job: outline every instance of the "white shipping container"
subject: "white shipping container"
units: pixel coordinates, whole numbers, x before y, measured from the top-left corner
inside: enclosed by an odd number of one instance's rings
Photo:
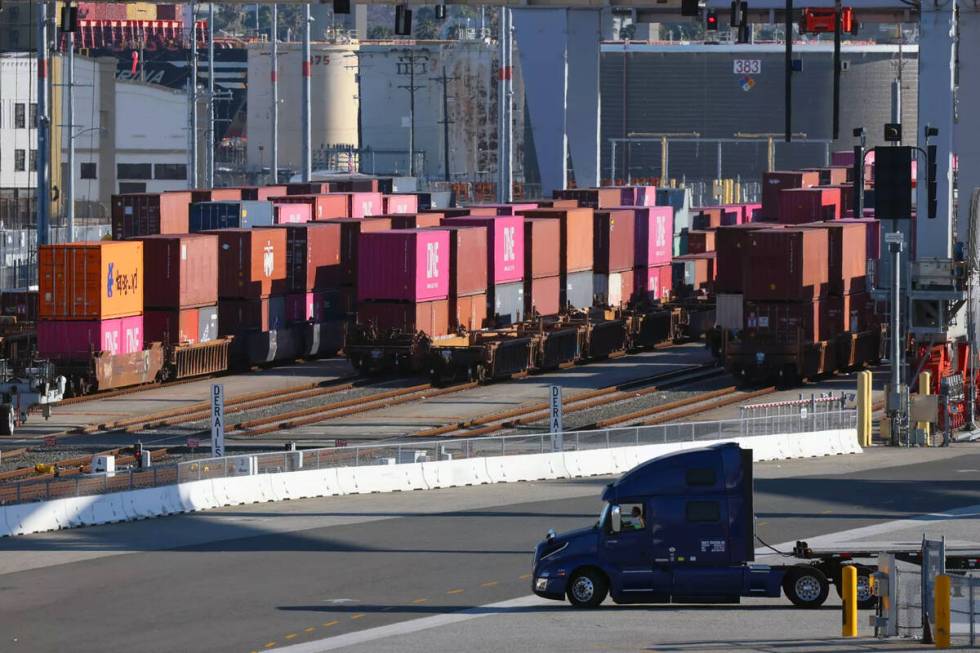
[[[740,293],[719,293],[716,297],[716,326],[726,329],[741,329],[743,325],[743,295]]]

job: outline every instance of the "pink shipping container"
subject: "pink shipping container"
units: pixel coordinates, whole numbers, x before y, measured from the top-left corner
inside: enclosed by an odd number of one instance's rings
[[[313,218],[312,209],[312,205],[303,203],[276,203],[274,206],[274,224],[298,224],[310,222]]]
[[[642,268],[663,265],[670,265],[673,252],[673,208],[669,206],[654,206],[642,211],[635,211],[636,222],[635,229],[636,255],[636,266]]]
[[[522,281],[524,277],[524,218],[520,216],[469,216],[456,218],[448,218],[443,222],[448,226],[475,226],[487,228],[487,252],[492,252],[492,256],[488,256],[488,281],[492,279],[493,285]]]
[[[418,196],[414,194],[392,194],[383,196],[383,214],[387,215],[392,214],[414,214],[418,212]]]
[[[448,231],[436,229],[396,230],[361,234],[359,246],[358,275],[358,300],[397,300],[418,302],[448,298],[450,284],[449,273],[450,249]]]
[[[668,264],[643,268],[636,268],[635,273],[635,290],[637,294],[645,293],[650,299],[665,300],[669,299],[671,295],[673,275],[672,264]]]
[[[372,192],[358,192],[349,194],[349,202],[350,216],[357,218],[378,215],[382,215],[385,211],[382,193]]]
[[[60,358],[86,356],[93,352],[104,351],[113,355],[134,353],[142,350],[144,345],[143,317],[139,316],[101,320],[44,320],[37,322],[37,345],[39,356]]]

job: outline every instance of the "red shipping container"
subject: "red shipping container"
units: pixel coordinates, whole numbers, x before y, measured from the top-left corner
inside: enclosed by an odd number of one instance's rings
[[[461,296],[487,292],[488,287],[487,242],[486,227],[441,227],[449,232],[450,254],[449,270],[450,280],[450,297]]]
[[[742,223],[749,223],[759,221],[762,219],[762,207],[761,203],[751,203],[749,204],[743,204],[743,214]]]
[[[579,189],[554,190],[553,194],[555,199],[565,199],[576,200],[580,206],[593,209],[618,207],[632,204],[634,199],[632,188],[585,188]],[[624,193],[628,200],[624,202]]]
[[[446,226],[472,226],[485,227],[487,231],[488,271],[488,283],[492,280],[494,285],[519,281],[524,279],[524,218],[520,216],[468,216],[457,218],[450,218],[443,221]]]
[[[437,229],[422,230],[396,230],[362,234],[360,238],[360,255],[358,269],[357,300],[400,300],[417,302],[444,299],[449,295],[449,265],[450,251],[448,231]]]
[[[508,216],[517,215],[525,211],[537,209],[537,204],[531,203],[515,203],[511,204],[503,203],[483,203],[481,204],[472,204],[464,207],[474,216]]]
[[[526,202],[536,204],[537,208],[547,208],[562,209],[579,208],[579,204],[577,200],[573,199],[556,199],[540,199],[530,200]]]
[[[450,330],[454,331],[461,328],[473,331],[482,329],[487,317],[487,297],[486,293],[454,297],[450,299]]]
[[[696,254],[715,251],[715,231],[705,231],[693,230],[688,232],[688,254]]]
[[[801,301],[777,301],[771,302],[746,300],[744,306],[744,328],[757,333],[768,334],[782,342],[791,343],[796,341],[798,337],[804,342],[815,342],[829,339],[841,332],[842,324],[837,324],[840,317],[839,307],[836,312],[831,310],[829,299]]]
[[[635,210],[635,240],[636,244],[635,259],[635,266],[642,268],[665,265],[669,266],[673,253],[673,208],[669,206],[656,206]]]
[[[525,279],[524,305],[525,315],[531,316],[535,310],[538,315],[557,315],[560,310],[560,299],[562,286],[560,275],[539,278]]]
[[[787,229],[755,230],[748,235],[744,274],[746,299],[757,301],[790,301],[809,300],[825,296],[829,290],[828,233],[823,229]]]
[[[377,218],[373,217],[368,219],[354,218],[339,218],[326,221],[340,225],[341,232],[340,249],[340,266],[336,278],[330,277],[327,284],[333,286],[356,285],[357,277],[360,234],[388,230],[392,228],[391,220],[387,218]]]
[[[851,174],[852,168],[848,166],[831,166],[827,167],[822,167],[804,168],[804,172],[815,172],[819,175],[820,185],[835,185],[847,183]]]
[[[286,203],[303,203],[308,204],[312,207],[313,219],[319,221],[341,217],[350,217],[348,197],[342,194],[329,194],[301,195],[297,194],[270,198],[275,204]]]
[[[577,209],[542,209],[524,212],[525,217],[532,218],[549,218],[559,220],[561,227],[561,266],[562,275],[578,271],[592,270],[594,263],[594,227],[593,210],[589,208],[579,208]]]
[[[304,293],[291,293],[285,296],[285,301],[286,321],[290,323],[311,321],[315,318],[317,310],[316,294],[310,292]]]
[[[721,226],[728,226],[740,224],[744,221],[744,209],[741,205],[736,204],[732,205],[721,205]]]
[[[219,336],[233,335],[252,330],[267,331],[279,329],[286,326],[286,298],[282,294],[268,297],[252,299],[222,299],[218,306],[218,330]]]
[[[62,358],[76,358],[87,357],[93,352],[103,351],[113,355],[135,353],[144,349],[143,315],[130,317],[101,320],[42,320],[37,323],[37,344],[38,354],[43,357]]]
[[[822,189],[835,190],[840,191],[840,216],[844,216],[853,211],[854,197],[854,187],[852,183],[845,183],[834,185],[823,185],[814,188]]]
[[[87,20],[102,20],[123,21],[128,20],[128,5],[123,2],[81,2],[79,5],[79,18]]]
[[[835,220],[841,218],[841,196],[840,189],[816,188],[804,189],[790,189],[780,192],[780,222],[784,224],[799,224],[825,220]]]
[[[432,337],[449,335],[449,300],[439,300],[414,303],[408,302],[358,302],[357,322],[361,324],[374,324],[379,330],[396,329],[406,333],[422,332]]]
[[[552,277],[557,277],[561,272],[561,224],[555,219],[527,218],[524,223],[525,280]]]
[[[865,226],[866,232],[866,241],[867,245],[866,252],[866,258],[871,259],[876,259],[880,258],[881,239],[880,230],[880,222],[873,218],[843,218],[836,223],[847,224],[861,224]]]
[[[764,172],[762,183],[762,214],[767,221],[782,222],[780,214],[781,209],[780,202],[780,191],[787,189],[804,188],[809,188],[820,184],[819,172],[790,171]]]
[[[748,238],[752,232],[765,229],[780,228],[782,226],[765,223],[745,223],[737,226],[723,227],[715,231],[716,259],[716,293],[742,293],[744,286],[744,270],[747,262]]]
[[[351,217],[359,218],[377,215],[385,213],[381,193],[373,192],[355,192],[348,194],[349,210],[347,214]]]
[[[280,225],[286,232],[286,290],[290,292],[302,292],[328,288],[340,274],[341,256],[341,225],[330,221],[301,224]]]
[[[218,300],[218,283],[219,237],[213,234],[184,234],[171,236],[142,236],[145,275],[144,306],[148,308],[185,308],[214,305]]]
[[[392,214],[377,217],[383,217],[391,220],[392,229],[414,229],[440,227],[442,223],[442,214],[430,212],[422,213],[414,213]]]
[[[829,294],[844,295],[866,291],[866,269],[867,233],[866,226],[860,223],[832,221],[804,226],[808,228],[827,229],[828,235]]]
[[[391,194],[383,196],[383,214],[387,215],[398,214],[414,214],[418,212],[418,196],[414,194],[409,194]]]
[[[112,239],[121,240],[136,236],[163,234],[180,234],[189,232],[189,213],[192,196],[191,192],[167,192],[151,194],[134,194],[112,195],[111,206]]]
[[[260,298],[286,290],[286,230],[274,227],[263,228],[214,230],[210,232],[219,236],[219,297],[223,299],[240,298]]]
[[[310,222],[313,218],[311,205],[304,203],[274,203],[273,207],[274,217],[274,223],[278,225],[287,224],[300,224]]]
[[[633,269],[635,260],[635,218],[631,210],[610,209],[595,211],[593,222],[593,245],[594,271],[598,273],[616,272]]]
[[[636,294],[645,293],[649,299],[664,301],[669,300],[672,294],[673,277],[672,264],[669,264],[635,269],[634,289]]]
[[[146,342],[159,342],[170,345],[176,345],[182,343],[195,344],[199,339],[200,325],[198,307],[176,310],[146,310],[144,314],[144,327]]]
[[[240,188],[214,188],[210,190],[210,196],[208,200],[199,200],[202,201],[242,201],[242,192]]]

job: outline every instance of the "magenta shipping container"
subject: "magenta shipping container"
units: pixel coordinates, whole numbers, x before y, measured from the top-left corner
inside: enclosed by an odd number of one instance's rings
[[[450,290],[449,270],[450,252],[448,231],[437,229],[420,229],[416,230],[394,230],[360,234],[358,272],[358,300],[396,300],[417,302],[422,301],[446,299]]]
[[[486,227],[488,240],[487,244],[488,258],[488,279],[495,285],[524,280],[524,216],[467,216],[467,217],[451,218],[445,220],[446,226],[479,226]]]
[[[45,357],[70,357],[85,356],[93,352],[104,351],[113,355],[134,353],[142,350],[144,345],[143,316],[128,317],[104,320],[42,320],[37,323],[37,341],[38,353]]]
[[[297,224],[310,222],[313,218],[312,204],[296,203],[276,203],[273,205],[274,213],[274,224]]]
[[[670,264],[673,252],[673,208],[669,206],[655,206],[635,211],[636,220],[635,231],[636,255],[635,265],[639,268],[645,268]]]
[[[349,193],[350,212],[350,216],[357,218],[378,215],[382,215],[384,211],[383,194],[375,192]]]

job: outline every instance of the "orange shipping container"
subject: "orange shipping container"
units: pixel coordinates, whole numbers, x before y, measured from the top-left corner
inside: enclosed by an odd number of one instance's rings
[[[39,315],[41,319],[98,320],[138,315],[143,312],[143,243],[139,241],[101,241],[41,246],[39,250],[39,292],[40,298]]]
[[[526,211],[522,214],[527,218],[544,218],[559,219],[561,227],[560,231],[561,245],[561,273],[566,274],[578,271],[591,270],[594,262],[593,253],[594,232],[593,219],[594,211],[590,208],[577,208],[573,209],[543,209]]]

